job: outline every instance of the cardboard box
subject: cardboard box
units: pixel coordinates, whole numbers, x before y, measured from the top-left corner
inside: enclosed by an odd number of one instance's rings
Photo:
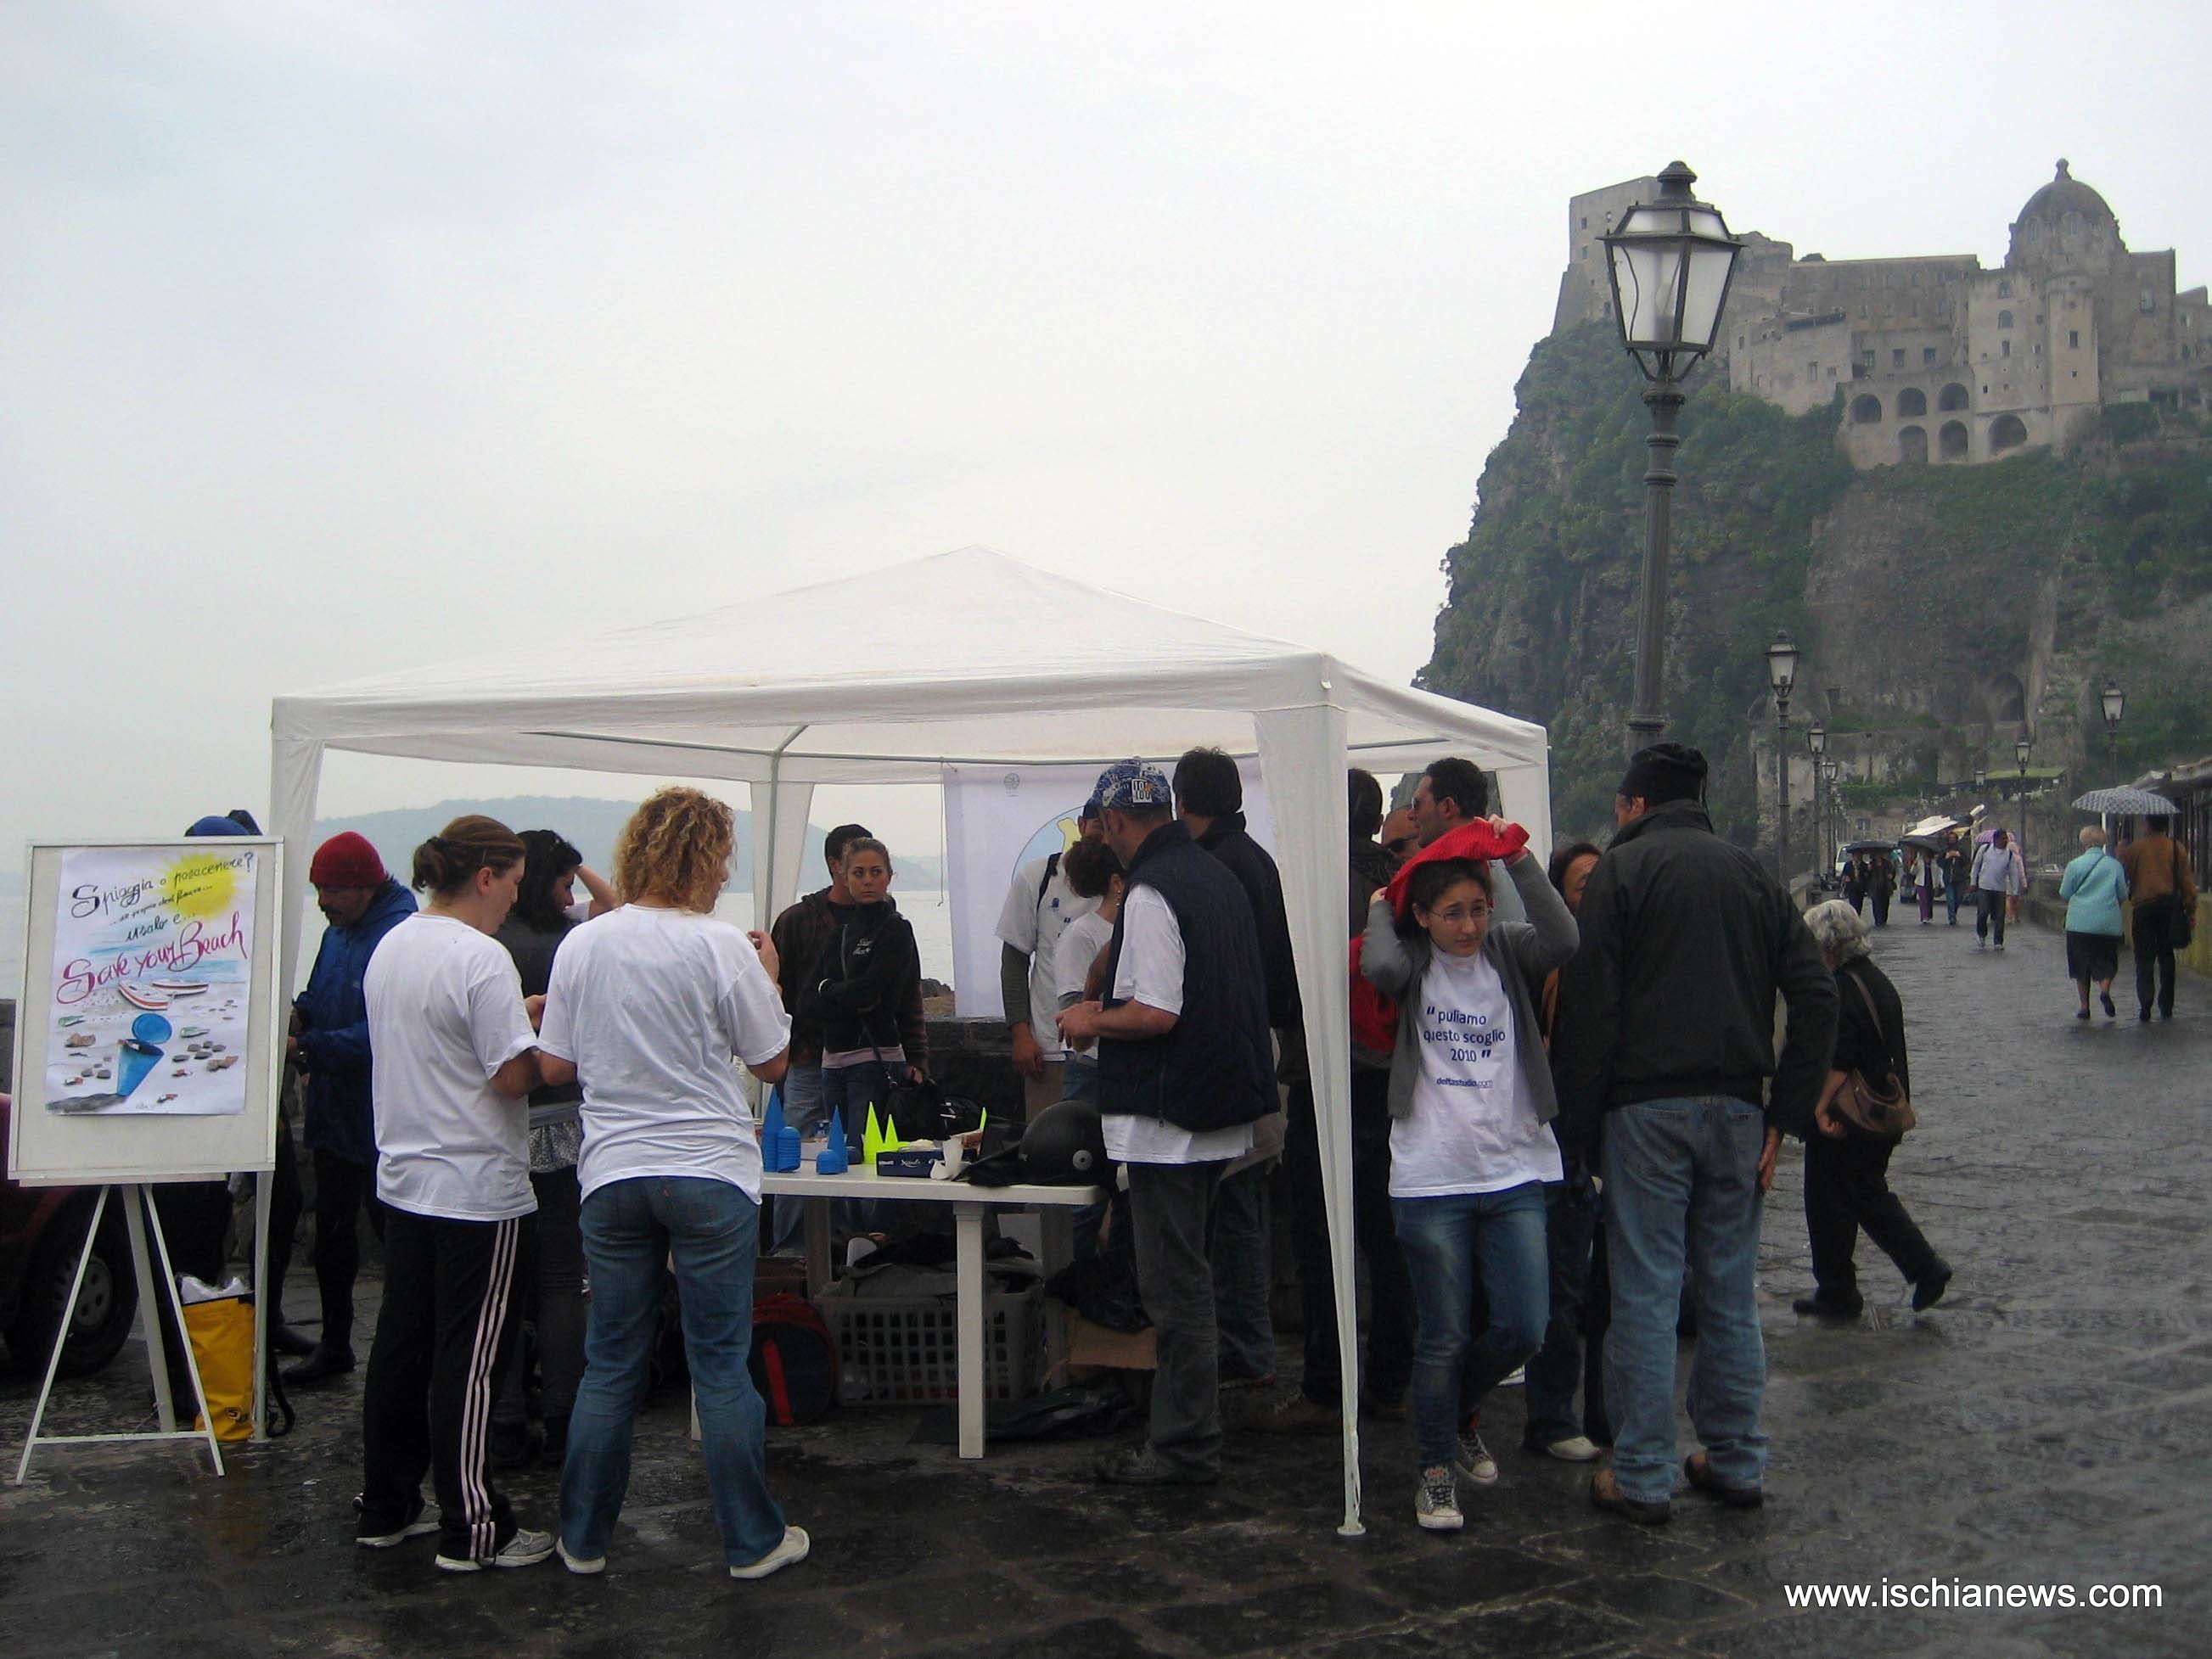
[[[1152,1371],[1157,1367],[1157,1333],[1150,1328],[1136,1334],[1115,1331],[1090,1321],[1071,1308],[1064,1310],[1067,1365],[1073,1370],[1126,1370]]]

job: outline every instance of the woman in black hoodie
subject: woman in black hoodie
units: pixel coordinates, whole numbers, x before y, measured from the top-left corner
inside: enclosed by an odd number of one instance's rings
[[[880,841],[864,837],[848,843],[842,869],[853,903],[850,915],[842,921],[822,964],[823,977],[815,989],[824,1026],[822,1059],[823,1108],[840,1109],[848,1145],[858,1156],[871,1106],[881,1119],[888,1115],[891,1089],[901,1076],[920,1082],[926,1055],[906,1054],[900,1036],[900,1012],[920,978],[918,953],[911,927],[888,896],[893,870],[889,851]]]

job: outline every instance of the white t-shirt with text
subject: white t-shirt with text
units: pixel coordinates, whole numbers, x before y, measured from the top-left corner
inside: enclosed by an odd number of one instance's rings
[[[571,930],[555,960],[539,1039],[544,1052],[576,1065],[583,1093],[579,1182],[584,1196],[611,1181],[650,1176],[687,1176],[725,1181],[759,1201],[762,1158],[753,1119],[732,1057],[756,1065],[772,1060],[789,1045],[789,1018],[751,943],[734,926],[700,914],[625,905]]]
[[[1133,887],[1123,903],[1123,941],[1112,988],[1113,996],[1179,1016],[1182,1011],[1186,949],[1173,909],[1156,889]],[[1194,1133],[1156,1118],[1134,1114],[1104,1113],[1101,1118],[1108,1158],[1118,1163],[1182,1164],[1226,1161],[1238,1157],[1252,1148],[1253,1125]]]
[[[1421,1072],[1408,1114],[1393,1121],[1390,1194],[1396,1199],[1496,1192],[1533,1182],[1556,1182],[1564,1178],[1560,1155],[1551,1127],[1539,1119],[1519,1090],[1514,1012],[1496,968],[1481,951],[1463,958],[1438,951],[1431,958],[1416,996],[1401,1004],[1401,1018],[1414,1021],[1420,1041]]]
[[[376,1191],[385,1203],[415,1214],[453,1220],[499,1221],[532,1213],[537,1207],[528,1171],[526,1098],[501,1096],[488,1082],[507,1061],[535,1047],[517,971],[508,951],[489,935],[455,918],[417,913],[399,923],[379,943],[362,980],[374,1062],[372,1093],[378,1158]]]
[[[1029,984],[1031,1030],[1047,1061],[1061,1060],[1064,1051],[1053,1016],[1056,1010],[1056,949],[1071,922],[1097,910],[1098,900],[1076,896],[1067,885],[1064,869],[1055,866],[1048,884],[1043,878],[1048,860],[1035,860],[1021,866],[1012,882],[995,933],[1002,942],[1030,958]]]

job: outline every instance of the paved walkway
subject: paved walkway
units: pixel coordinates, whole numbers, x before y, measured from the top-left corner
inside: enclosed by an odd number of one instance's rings
[[[1518,1454],[1518,1397],[1492,1409],[1504,1480],[1470,1498],[1468,1530],[1437,1539],[1413,1526],[1408,1431],[1375,1426],[1364,1439],[1369,1537],[1339,1540],[1334,1442],[1235,1441],[1224,1484],[1204,1494],[1103,1492],[1085,1479],[1093,1445],[1009,1448],[976,1466],[909,1443],[911,1413],[864,1409],[770,1440],[775,1486],[816,1542],[811,1562],[757,1586],[722,1577],[703,1483],[674,1401],[644,1418],[634,1486],[605,1576],[584,1581],[548,1566],[459,1579],[434,1572],[428,1542],[375,1554],[352,1547],[348,1499],[356,1486],[358,1377],[304,1399],[301,1430],[210,1479],[184,1450],[50,1452],[22,1489],[0,1486],[0,1653],[191,1656],[523,1650],[543,1655],[1297,1655],[1350,1659],[1503,1651],[1522,1655],[2200,1655],[2208,1650],[2212,1353],[2204,1127],[2212,1112],[2212,992],[2191,980],[2172,1024],[2075,1023],[2057,938],[2023,927],[2005,954],[1975,952],[1970,931],[1900,921],[1878,943],[1912,1018],[1916,1092],[1925,1125],[1897,1158],[1895,1185],[1959,1273],[1943,1307],[1917,1317],[1863,1243],[1869,1311],[1856,1329],[1820,1328],[1788,1309],[1810,1285],[1793,1149],[1771,1200],[1762,1267],[1773,1452],[1767,1509],[1747,1516],[1679,1500],[1672,1526],[1646,1532],[1589,1510],[1583,1472]],[[1791,1611],[1785,1585],[1882,1582],[2024,1585],[2160,1584],[2161,1611]],[[143,1358],[65,1396],[65,1425],[125,1427],[144,1399]],[[0,1440],[11,1473],[33,1390],[20,1376],[0,1384]],[[525,1518],[545,1525],[556,1499],[550,1471],[512,1483]]]

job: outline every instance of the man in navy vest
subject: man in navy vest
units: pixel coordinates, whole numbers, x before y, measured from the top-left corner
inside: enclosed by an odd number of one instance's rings
[[[1209,1211],[1223,1170],[1252,1147],[1252,1124],[1276,1109],[1266,981],[1251,906],[1238,881],[1173,818],[1170,783],[1158,768],[1128,760],[1102,773],[1096,793],[1103,811],[1105,838],[1128,872],[1127,892],[1109,945],[1105,1000],[1074,1005],[1060,1016],[1064,1036],[1099,1040],[1099,1105],[1108,1156],[1126,1169],[1134,1250],[1143,1299],[1157,1334],[1158,1356],[1147,1443],[1104,1456],[1096,1468],[1101,1480],[1133,1485],[1212,1484],[1218,1478],[1220,1441],[1217,1327],[1207,1244]]]

